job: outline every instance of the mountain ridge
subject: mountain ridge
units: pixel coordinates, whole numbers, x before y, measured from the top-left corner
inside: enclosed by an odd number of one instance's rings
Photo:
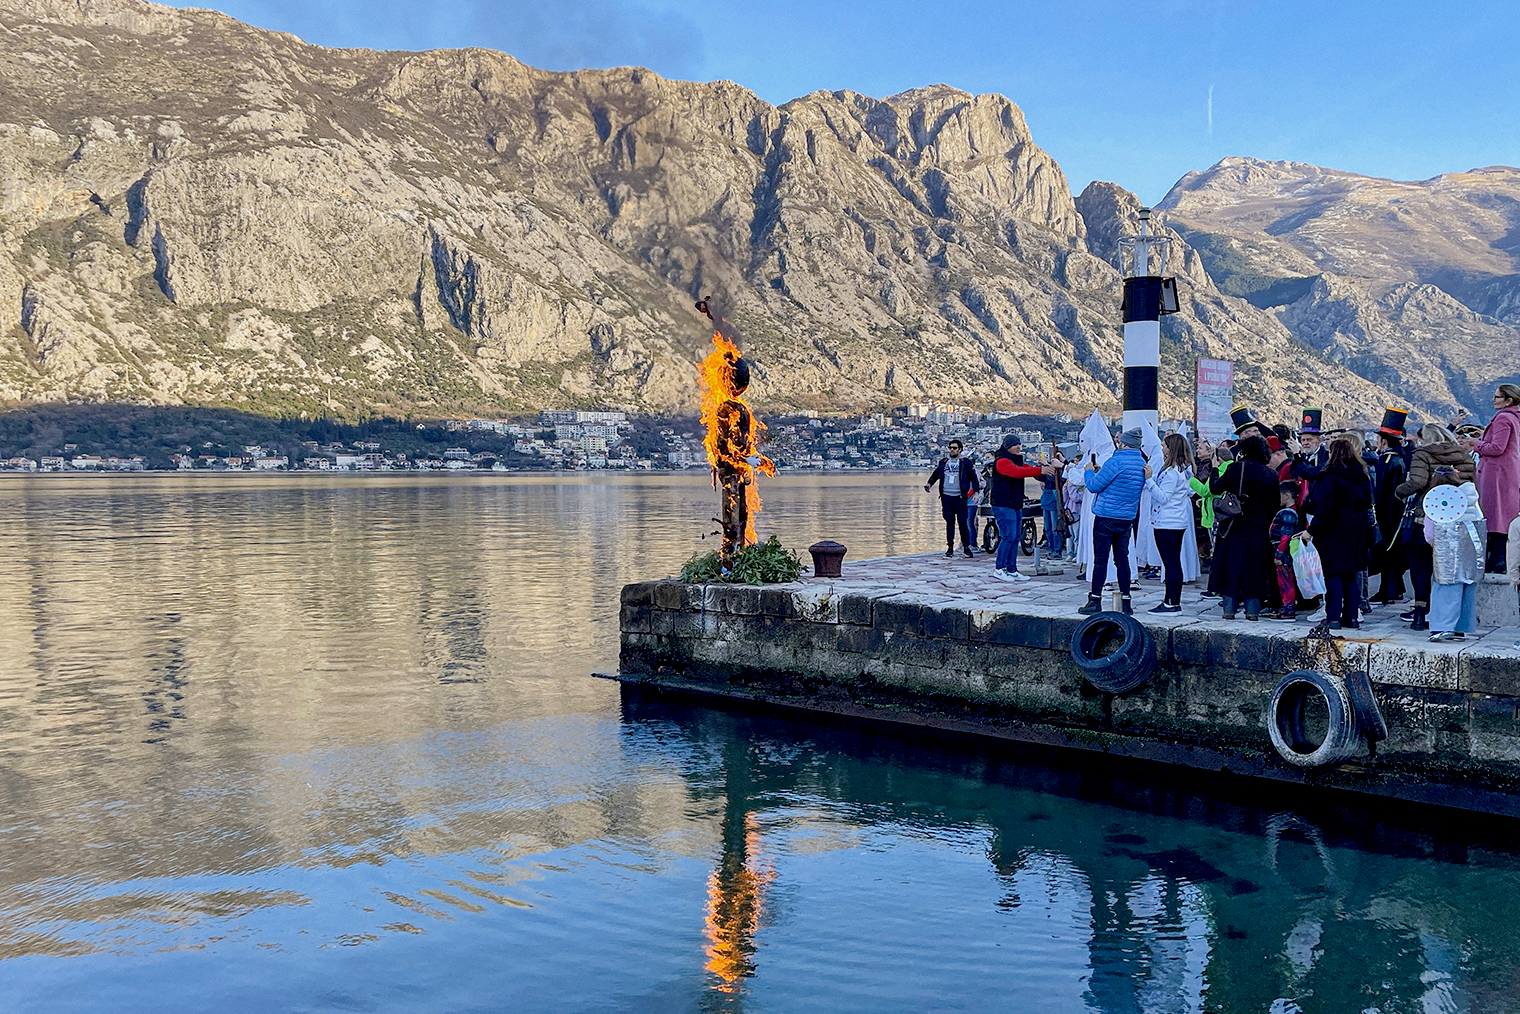
[[[931,84],[880,100],[849,91],[818,91],[774,107],[732,82],[675,82],[639,68],[550,73],[491,50],[393,51],[325,49],[216,14],[123,0],[4,0],[0,5],[0,84],[14,100],[1,125],[0,311],[16,323],[0,342],[0,398],[12,401],[85,399],[223,405],[283,414],[464,413],[592,404],[661,412],[690,410],[693,363],[707,339],[693,300],[717,294],[754,351],[758,402],[780,408],[864,409],[930,398],[985,407],[1115,410],[1122,367],[1118,275],[1109,247],[1140,205],[1112,183],[1073,196],[1059,165],[1036,142],[1010,99]],[[1168,412],[1188,414],[1194,355],[1238,360],[1243,398],[1283,416],[1310,402],[1374,407],[1393,397],[1267,312],[1220,290],[1181,230],[1175,234],[1185,305],[1164,327]]]
[[[1415,181],[1393,181],[1299,163],[1235,156],[1183,177],[1158,205],[1166,219],[1197,247],[1222,288],[1272,312],[1298,339],[1358,373],[1436,411],[1486,408],[1488,386],[1520,379],[1520,167],[1492,166]]]

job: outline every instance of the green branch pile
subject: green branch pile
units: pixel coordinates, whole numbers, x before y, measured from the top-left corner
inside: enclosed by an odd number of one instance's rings
[[[756,585],[796,581],[801,575],[803,566],[796,552],[784,549],[774,534],[764,543],[746,545],[736,552],[731,570],[725,575],[717,551],[693,556],[682,568],[679,579],[684,583],[718,582]]]

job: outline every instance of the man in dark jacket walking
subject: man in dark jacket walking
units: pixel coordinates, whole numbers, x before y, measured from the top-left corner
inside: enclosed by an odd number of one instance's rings
[[[940,484],[940,496],[943,516],[946,523],[947,548],[945,557],[954,557],[955,533],[958,526],[965,557],[973,557],[973,538],[967,523],[967,496],[981,488],[980,480],[971,462],[961,457],[963,446],[960,440],[951,440],[948,444],[949,457],[941,459],[923,489],[928,492],[936,482]]]

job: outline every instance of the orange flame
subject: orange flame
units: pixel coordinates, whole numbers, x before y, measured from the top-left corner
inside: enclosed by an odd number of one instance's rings
[[[704,967],[720,980],[713,988],[723,993],[736,993],[741,979],[754,974],[755,935],[759,930],[764,887],[776,876],[774,870],[759,865],[749,858],[758,855],[760,848],[759,830],[752,814],[744,818],[744,855],[727,855],[709,880],[709,893],[704,932],[707,942],[704,950],[709,959]]]
[[[748,517],[743,538],[746,545],[756,542],[754,517],[761,510],[762,502],[754,482],[755,471],[774,477],[776,467],[769,459],[757,454],[758,437],[767,427],[754,417],[742,392],[734,389],[731,366],[743,355],[736,345],[717,331],[711,338],[715,349],[698,366],[698,376],[701,398],[701,421],[705,428],[704,442],[715,485],[724,470],[741,475],[745,483]],[[749,417],[753,424],[746,427],[734,425],[740,415]],[[750,463],[751,457],[760,457],[757,466]]]

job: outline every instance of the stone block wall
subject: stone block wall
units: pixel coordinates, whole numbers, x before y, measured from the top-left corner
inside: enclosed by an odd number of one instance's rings
[[[1244,625],[1217,620],[1141,618],[1157,639],[1158,671],[1140,690],[1115,698],[1089,688],[1069,656],[1069,642],[1082,618],[1034,604],[1026,611],[981,608],[977,601],[933,598],[886,589],[866,593],[839,582],[815,580],[764,588],[651,581],[623,588],[621,669],[627,674],[651,674],[660,681],[718,686],[806,706],[808,701],[850,702],[864,709],[906,709],[972,721],[991,728],[1038,727],[1044,740],[1300,780],[1353,781],[1365,791],[1387,792],[1390,779],[1403,785],[1390,793],[1412,797],[1455,783],[1493,793],[1520,792],[1520,627],[1502,629],[1471,645],[1305,640],[1303,626]],[[1338,667],[1368,669],[1390,727],[1390,738],[1377,747],[1373,775],[1300,771],[1273,753],[1264,722],[1270,691],[1283,674],[1297,668],[1335,668],[1326,652],[1339,653]]]

